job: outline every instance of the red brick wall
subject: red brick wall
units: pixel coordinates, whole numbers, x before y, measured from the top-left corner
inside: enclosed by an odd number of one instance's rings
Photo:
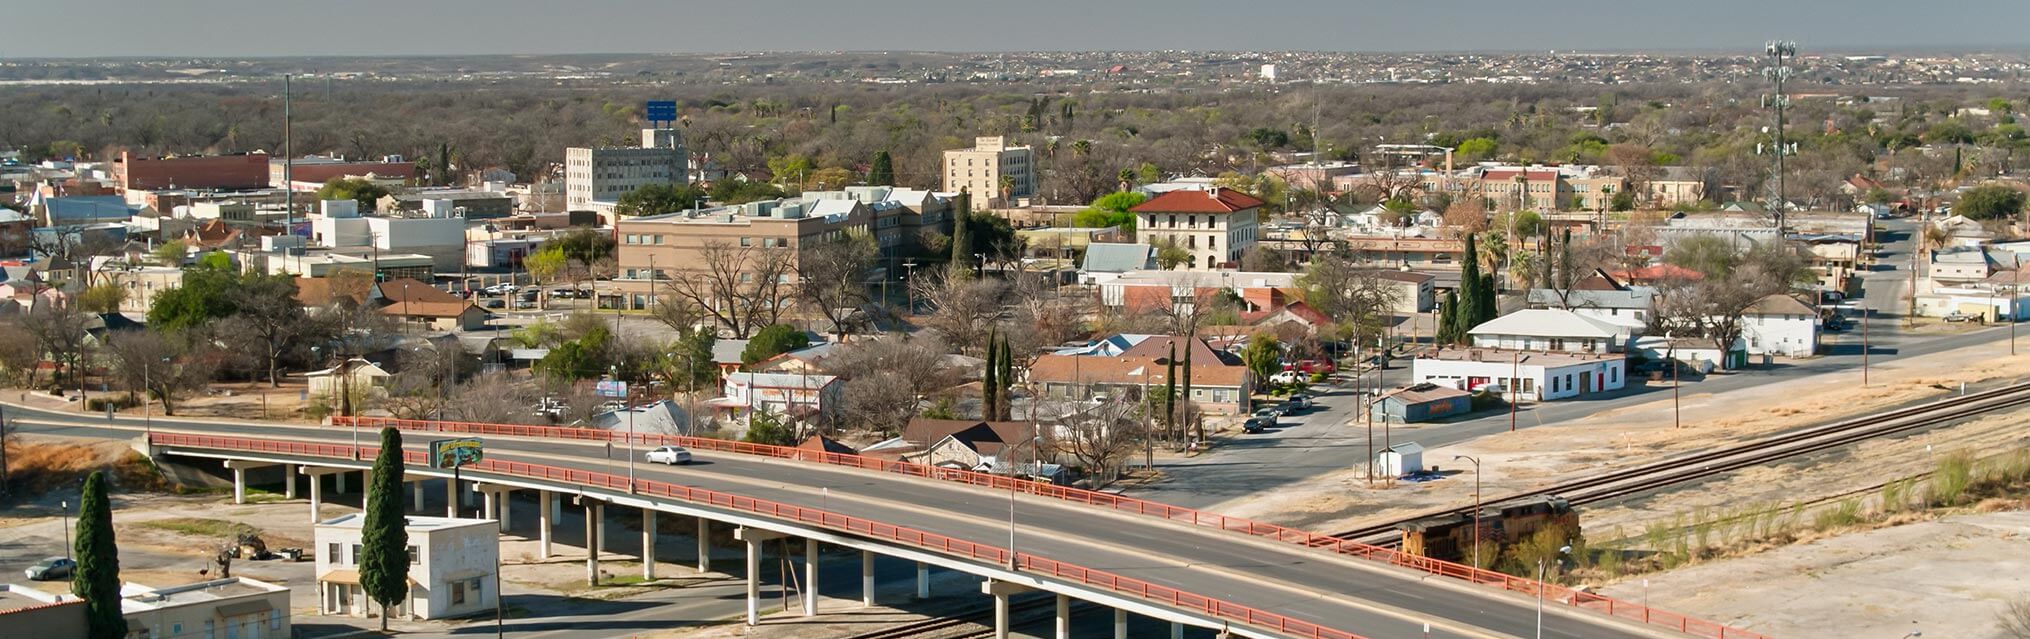
[[[164,159],[137,159],[123,152],[115,167],[122,189],[156,189],[179,188],[216,189],[255,189],[268,187],[268,156],[264,154],[168,158]]]

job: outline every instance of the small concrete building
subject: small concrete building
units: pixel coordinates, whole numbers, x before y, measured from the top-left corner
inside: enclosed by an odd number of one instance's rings
[[[496,520],[409,516],[406,530],[410,543],[410,596],[393,610],[397,616],[415,619],[441,619],[491,611],[495,608],[500,526]],[[359,562],[364,514],[353,513],[321,522],[315,526],[316,568],[320,614],[368,617],[369,608],[378,612],[378,605],[370,603],[360,587]]]
[[[1492,385],[1500,387],[1510,399],[1538,401],[1580,397],[1623,389],[1626,384],[1626,359],[1619,353],[1611,354],[1527,351],[1479,348],[1444,348],[1414,359],[1412,374],[1415,383],[1430,383],[1470,391]]]
[[[49,593],[26,586],[0,583],[0,627],[5,627],[11,635],[52,639],[85,636],[87,624],[83,599]]]
[[[186,637],[224,637],[234,639],[287,639],[293,636],[288,587],[242,577],[232,577],[165,588],[150,588],[129,582],[123,588],[122,610],[132,637],[138,631],[148,639],[172,639]]]

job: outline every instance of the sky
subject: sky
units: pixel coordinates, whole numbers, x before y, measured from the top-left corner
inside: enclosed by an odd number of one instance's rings
[[[7,34],[0,37],[0,57],[211,57],[619,53],[695,53],[741,51],[1310,50],[1319,51],[1758,51],[1764,41],[1795,40],[1803,51],[2030,49],[2023,25],[2030,20],[2030,0],[1439,0],[796,0],[212,0],[94,0],[88,3],[25,2],[6,10]]]

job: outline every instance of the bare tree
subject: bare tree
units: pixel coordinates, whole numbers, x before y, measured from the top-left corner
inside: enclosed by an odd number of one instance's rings
[[[397,417],[405,419],[425,419],[441,417],[441,413],[450,400],[450,391],[457,383],[466,366],[466,356],[461,348],[432,345],[407,349],[399,353],[397,360],[398,371],[389,378],[386,389],[387,395],[381,404]]]
[[[878,370],[871,373],[851,378],[845,384],[843,391],[845,407],[843,417],[847,423],[883,437],[891,437],[899,434],[902,425],[915,415],[922,397],[901,372],[890,370]]]
[[[1395,309],[1402,302],[1402,294],[1395,281],[1382,278],[1378,269],[1359,267],[1347,254],[1333,253],[1314,259],[1298,283],[1305,291],[1305,302],[1322,314],[1338,321],[1335,330],[1341,337],[1370,342],[1384,334],[1391,323]]]
[[[456,386],[443,408],[443,416],[450,420],[496,423],[525,424],[543,423],[549,421],[535,412],[533,405],[542,396],[531,384],[516,380],[503,372],[478,376]]]
[[[849,331],[848,320],[856,315],[863,304],[870,300],[866,279],[872,269],[878,251],[871,239],[864,237],[848,237],[805,248],[795,267],[797,278],[796,295],[798,302],[827,320],[836,338],[842,340]]]
[[[1067,405],[1055,422],[1051,439],[1057,450],[1072,457],[1085,471],[1093,487],[1101,486],[1118,478],[1126,461],[1135,453],[1146,446],[1149,434],[1145,431],[1140,408],[1140,398],[1125,396],[1097,402],[1089,402],[1078,399],[1059,401]]]
[[[115,384],[130,394],[140,392],[161,400],[164,415],[173,415],[177,398],[204,389],[210,382],[217,367],[210,347],[191,335],[165,335],[146,330],[124,330],[109,334],[103,352],[108,364],[107,373]]]
[[[1368,195],[1380,202],[1394,201],[1414,202],[1416,197],[1423,189],[1423,176],[1415,171],[1382,170],[1362,175],[1356,190]]]
[[[82,387],[82,364],[87,356],[90,343],[86,323],[89,317],[72,304],[38,304],[23,316],[22,325],[34,338],[38,348],[53,362],[60,366],[59,373],[51,381],[62,386],[62,377],[70,376],[71,386]]]
[[[769,247],[735,246],[719,240],[705,244],[695,268],[678,273],[668,281],[661,293],[713,320],[720,329],[739,339],[745,339],[761,328],[778,322],[793,291],[788,279],[794,270],[794,254],[787,247]]]
[[[1549,291],[1559,309],[1575,308],[1574,295],[1579,286],[1598,270],[1616,265],[1622,251],[1616,243],[1595,237],[1585,238],[1575,241],[1568,236],[1561,241],[1556,242],[1551,253],[1545,258],[1549,275],[1539,286]]]
[[[1810,276],[1803,259],[1785,245],[1773,241],[1753,247],[1733,266],[1724,272],[1707,276],[1695,282],[1667,283],[1660,287],[1658,309],[1651,323],[1649,333],[1704,337],[1724,353],[1743,335],[1742,317],[1749,308],[1765,297],[1792,292],[1801,279]]]
[[[41,359],[41,354],[36,337],[18,321],[0,322],[0,367],[5,369],[6,377],[13,383],[29,387],[33,387],[36,368]]]
[[[942,336],[946,342],[964,350],[977,350],[984,347],[989,330],[1002,316],[1003,284],[997,280],[954,276],[951,272],[931,270],[918,275],[913,283],[915,297],[925,310],[924,324]]]

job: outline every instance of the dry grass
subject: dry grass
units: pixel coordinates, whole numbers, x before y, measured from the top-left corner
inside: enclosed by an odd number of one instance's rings
[[[7,443],[10,483],[19,494],[38,494],[66,485],[77,485],[89,472],[107,470],[122,489],[130,491],[167,491],[173,489],[146,457],[118,443],[83,444],[64,442],[26,442],[15,440]]]

